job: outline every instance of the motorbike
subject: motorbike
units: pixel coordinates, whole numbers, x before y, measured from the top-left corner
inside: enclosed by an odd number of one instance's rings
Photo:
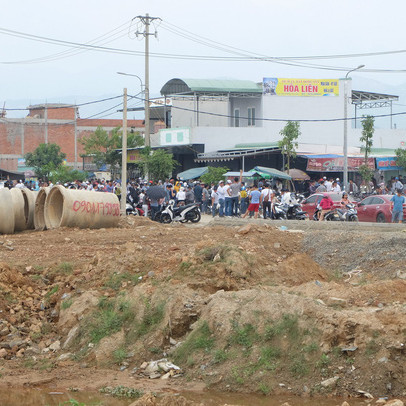
[[[280,220],[287,220],[287,211],[285,206],[280,203],[274,203],[273,206],[273,219]]]
[[[346,206],[347,210],[337,209],[337,213],[340,221],[358,221],[357,211],[354,204],[347,204]]]
[[[126,215],[142,216],[144,215],[144,211],[142,208],[142,204],[140,201],[137,205],[134,201],[130,195],[127,195],[126,204]]]
[[[331,210],[325,214],[324,219],[326,221],[340,221],[340,219],[336,209],[332,209],[334,210]],[[321,209],[317,207],[314,213],[313,218],[314,221],[319,221],[319,212],[321,212]]]
[[[183,206],[175,207],[175,202],[172,200],[170,200],[167,206],[160,213],[159,219],[161,223],[168,224],[174,221],[178,221],[182,223],[190,222],[195,223],[199,222],[201,218],[201,214],[198,205],[194,203]]]

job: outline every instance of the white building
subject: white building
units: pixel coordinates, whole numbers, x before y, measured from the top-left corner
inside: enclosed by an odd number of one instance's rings
[[[280,168],[282,164],[276,141],[281,139],[280,132],[288,120],[300,122],[299,155],[328,154],[343,155],[344,124],[345,112],[344,100],[348,101],[347,109],[348,151],[349,155],[357,156],[361,154],[360,145],[361,123],[353,118],[368,114],[367,107],[387,107],[391,109],[383,113],[390,114],[393,101],[398,100],[397,96],[352,90],[351,79],[295,79],[269,78],[260,83],[242,80],[218,80],[172,79],[165,84],[160,91],[164,98],[162,105],[152,109],[151,117],[163,118],[167,128],[152,136],[152,145],[171,147],[174,153],[180,156],[184,153],[190,157],[180,160],[184,170],[199,162],[233,160],[228,166],[241,167],[237,159],[244,156],[250,161],[260,159],[262,165]],[[373,148],[383,148],[392,150],[382,152],[394,156],[393,150],[404,145],[406,138],[406,129],[375,129]]]

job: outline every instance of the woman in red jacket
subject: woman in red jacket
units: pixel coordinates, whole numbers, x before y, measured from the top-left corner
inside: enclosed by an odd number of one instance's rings
[[[329,195],[328,194],[324,194],[322,199],[319,204],[319,205],[321,208],[320,221],[323,221],[324,219],[325,214],[332,210],[334,204]]]

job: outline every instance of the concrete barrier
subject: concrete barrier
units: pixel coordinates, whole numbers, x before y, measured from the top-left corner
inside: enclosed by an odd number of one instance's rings
[[[14,232],[21,231],[25,230],[27,227],[25,213],[26,200],[23,193],[21,189],[17,188],[12,188],[10,191],[12,198],[13,203],[14,221]]]
[[[52,188],[46,197],[44,214],[46,227],[49,229],[60,227],[97,228],[112,227],[117,226],[120,218],[120,208],[119,201],[116,195],[112,193],[108,193],[78,190],[72,189],[66,189],[62,186],[58,185]]]
[[[0,233],[5,234],[11,234],[14,232],[15,224],[13,208],[13,200],[11,192],[8,188],[2,188],[0,191]]]
[[[35,230],[40,231],[42,231],[46,229],[45,218],[44,214],[46,197],[49,193],[50,189],[49,187],[44,187],[46,188],[41,188],[39,192],[38,193],[35,203],[34,214],[34,226]]]

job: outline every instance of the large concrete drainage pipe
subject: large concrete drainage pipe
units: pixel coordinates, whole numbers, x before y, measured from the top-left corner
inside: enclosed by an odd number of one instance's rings
[[[41,188],[39,192],[38,193],[35,204],[34,215],[34,224],[35,230],[40,231],[42,231],[46,229],[45,218],[44,214],[46,198],[50,190],[49,186],[44,188]]]
[[[33,229],[34,227],[34,215],[35,203],[36,197],[38,192],[31,191],[31,190],[27,188],[22,188],[24,189],[20,189],[23,194],[23,197],[25,202],[24,209],[24,213],[26,225],[26,229]]]
[[[118,225],[120,214],[120,208],[119,201],[116,195],[112,193],[95,192],[71,189],[67,189],[62,186],[58,185],[52,188],[46,198],[44,214],[46,227],[49,229],[60,227],[99,228],[110,227],[114,227]]]
[[[13,200],[11,192],[8,188],[2,188],[0,191],[0,233],[5,234],[11,234],[14,232],[15,224],[13,208]]]
[[[12,198],[13,203],[14,221],[14,232],[25,230],[27,228],[25,215],[26,209],[26,200],[23,193],[21,189],[17,188],[12,188],[10,191]]]

